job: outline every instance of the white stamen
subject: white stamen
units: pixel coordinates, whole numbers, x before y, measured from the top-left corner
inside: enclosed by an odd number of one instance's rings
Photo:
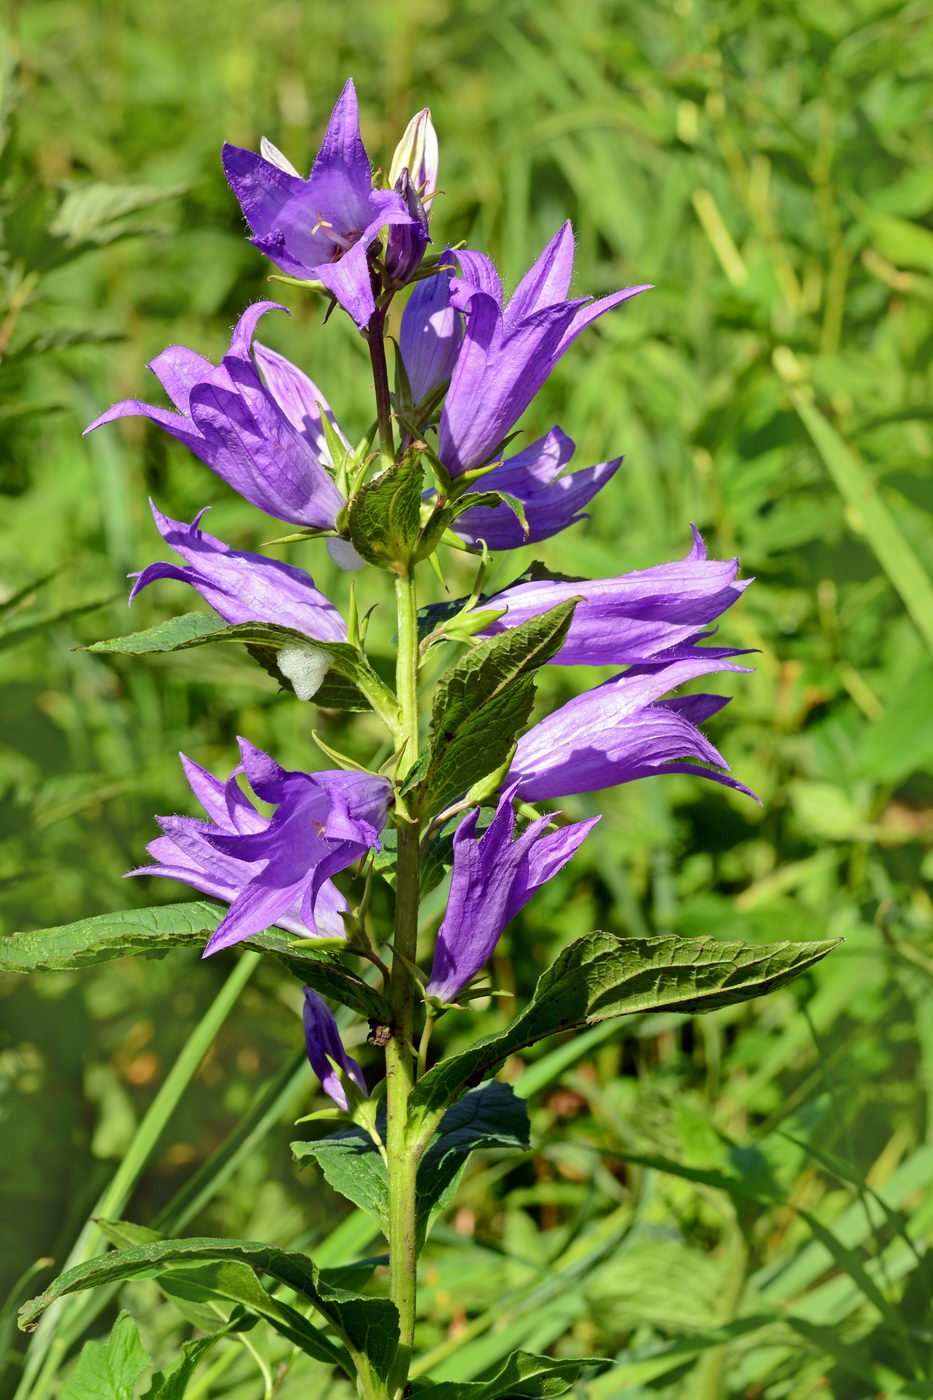
[[[278,668],[292,683],[295,693],[300,700],[309,700],[317,693],[331,665],[331,657],[327,652],[309,645],[291,644],[282,648],[278,653],[277,660]]]
[[[350,542],[339,537],[327,537],[327,550],[334,563],[344,571],[355,572],[365,567],[366,562]]]

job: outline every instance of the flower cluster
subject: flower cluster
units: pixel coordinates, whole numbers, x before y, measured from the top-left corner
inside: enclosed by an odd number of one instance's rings
[[[307,179],[265,139],[259,153],[225,145],[222,164],[257,246],[286,277],[316,286],[347,312],[370,344],[376,374],[392,301],[411,287],[395,331],[400,389],[392,405],[407,449],[423,451],[435,475],[422,504],[425,518],[451,500],[459,506],[447,524],[451,543],[484,555],[542,541],[575,524],[620,467],[621,456],[570,472],[575,442],[557,425],[525,447],[509,451],[511,434],[560,359],[593,323],[649,288],[634,285],[595,299],[571,296],[574,242],[569,223],[560,227],[507,300],[493,262],[475,249],[429,251],[438,175],[437,143],[427,109],[414,116],[385,175],[373,170],[360,134],[356,94],[346,83]],[[550,665],[621,668],[518,736],[499,778],[494,814],[481,830],[480,806],[463,794],[453,811],[465,813],[453,833],[449,898],[426,982],[426,1000],[436,1013],[455,1002],[487,963],[503,930],[535,892],[568,862],[597,819],[563,825],[528,806],[667,773],[689,773],[748,793],[699,726],[727,702],[718,694],[675,694],[683,684],[710,673],[743,670],[736,649],[706,644],[717,621],[744,592],[736,561],[712,560],[697,530],[685,558],[609,578],[579,581],[537,574],[475,601],[462,633],[473,647],[575,600],[570,626]],[[183,756],[186,776],[208,819],[162,817],[149,864],[133,872],[181,880],[230,906],[204,951],[209,954],[275,926],[308,939],[347,940],[349,905],[333,878],[374,851],[402,788],[380,772],[290,772],[243,739],[240,764],[224,782]],[[304,371],[254,338],[259,320],[278,304],[260,301],[243,312],[218,366],[184,346],[171,346],[150,363],[173,408],[123,400],[96,419],[91,429],[128,415],[143,415],[171,434],[253,506],[328,542],[333,558],[346,569],[364,565],[347,526],[349,508],[375,454],[367,441],[354,449],[322,392]],[[299,670],[320,646],[358,646],[339,612],[303,569],[229,546],[200,528],[171,519],[152,506],[157,530],[182,563],[154,562],[135,574],[130,599],[159,579],[187,583],[226,623],[267,623],[308,640]],[[349,1107],[342,1074],[366,1092],[359,1066],[345,1054],[328,1006],[310,988],[306,991],[305,1026],[309,1055],[326,1091],[341,1109]],[[301,698],[311,698],[329,661],[326,649],[319,670],[293,687]],[[241,777],[275,814],[263,816],[239,785]],[[280,672],[290,675],[288,647],[280,650]]]

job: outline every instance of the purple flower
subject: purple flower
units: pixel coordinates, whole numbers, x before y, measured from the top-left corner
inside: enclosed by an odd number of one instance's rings
[[[347,1111],[349,1107],[347,1096],[333,1062],[352,1079],[364,1096],[368,1096],[365,1080],[359,1065],[344,1049],[336,1022],[326,1002],[310,988],[305,986],[303,1016],[305,1039],[308,1059],[325,1092],[341,1110]]]
[[[329,878],[377,845],[392,795],[389,780],[358,772],[328,771],[311,774],[283,769],[262,751],[240,738],[241,763],[225,784],[182,756],[189,783],[211,820],[176,817],[157,818],[164,834],[147,847],[157,863],[130,872],[178,879],[230,903],[230,909],[206,945],[205,956],[277,925],[307,937],[344,937],[340,912],[348,906]],[[279,808],[270,820],[260,815],[244,795],[235,779],[243,771],[256,797]]]
[[[527,536],[515,513],[507,503],[491,507],[477,506],[464,511],[451,528],[465,542],[476,548],[482,539],[490,550],[511,549],[546,539],[586,517],[583,509],[603,486],[612,478],[622,461],[620,457],[569,474],[563,473],[574,453],[575,443],[556,425],[550,432],[504,462],[477,482],[473,491],[499,490],[522,501],[528,526]]]
[[[698,630],[710,624],[738,600],[750,580],[736,581],[739,560],[724,561],[708,560],[704,542],[694,526],[694,545],[685,559],[606,579],[558,582],[546,579],[516,584],[482,602],[482,610],[507,607],[508,612],[479,635],[491,635],[513,627],[571,598],[578,597],[566,642],[551,663],[565,665],[636,665],[652,661],[664,662],[700,656],[710,659],[740,654],[735,649],[698,647],[696,643],[709,634]]]
[[[450,303],[450,287],[453,270],[453,252],[448,248],[442,253],[439,272],[415,284],[400,321],[399,347],[411,389],[413,403],[417,404],[449,378],[454,366],[463,335],[462,316]]]
[[[307,406],[299,417],[298,397],[304,381],[306,396],[317,392],[298,370],[270,352],[262,352],[267,366],[276,360],[278,388],[264,384],[249,351],[257,320],[270,309],[285,309],[272,302],[258,302],[247,309],[234,329],[229,352],[217,367],[184,346],[172,346],[149,364],[179,412],[172,412],[134,400],[121,401],[96,419],[85,432],[126,416],[143,415],[170,432],[248,501],[277,518],[316,529],[331,529],[344,502],[325,465],[329,460],[320,449],[320,421]],[[286,404],[280,403],[276,392],[285,394]]]
[[[482,836],[475,835],[480,808],[475,808],[459,825],[453,839],[454,855],[450,890],[445,917],[439,932],[427,994],[451,1003],[489,958],[504,927],[524,906],[535,892],[564,866],[599,818],[593,818],[543,834],[553,818],[546,816],[532,822],[520,837],[513,841],[514,819],[512,800],[517,786],[513,784],[500,798],[496,814]]]
[[[568,222],[555,235],[504,306],[501,286],[493,264],[482,255],[471,251],[458,254],[462,275],[451,282],[452,305],[466,313],[466,330],[441,417],[438,454],[452,477],[488,462],[563,355],[581,332],[602,314],[649,287],[643,283],[596,300],[566,300],[573,269],[573,235]]]
[[[360,135],[357,98],[352,80],[348,80],[332,113],[322,143],[307,181],[268,143],[262,155],[226,144],[223,148],[223,169],[254,236],[249,240],[287,275],[321,281],[361,327],[365,327],[375,310],[368,252],[385,226],[413,223],[412,216],[398,192],[372,189],[371,165]]]
[[[301,569],[257,554],[234,550],[199,528],[203,509],[189,526],[166,517],[149,501],[156,524],[165,542],[186,561],[186,566],[161,562],[154,563],[131,577],[135,579],[129,598],[130,604],[141,590],[158,579],[173,578],[195,588],[214,610],[229,623],[268,622],[295,629],[319,641],[346,641],[346,625],[338,611],[315,586],[312,578]]]
[[[722,772],[699,766],[703,762],[729,771],[725,759],[696,726],[728,704],[727,698],[708,694],[660,698],[687,681],[709,672],[749,670],[733,662],[701,652],[691,659],[634,668],[578,696],[531,728],[518,742],[509,775],[521,797],[533,802],[604,789],[640,778],[666,773],[688,773],[704,777],[755,797],[748,788]]]

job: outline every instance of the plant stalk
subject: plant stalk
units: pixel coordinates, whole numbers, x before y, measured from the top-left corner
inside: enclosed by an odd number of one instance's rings
[[[389,1199],[390,1296],[399,1310],[400,1344],[387,1389],[391,1400],[403,1395],[411,1361],[415,1319],[417,1278],[416,1181],[419,1152],[408,1131],[409,1100],[415,1077],[413,1038],[416,985],[409,966],[416,959],[419,897],[419,821],[410,814],[405,798],[398,794],[395,811],[398,835],[394,945],[390,998],[393,1009],[392,1033],[386,1048],[387,1092],[387,1144]],[[396,579],[398,631],[397,692],[401,716],[400,768],[402,772],[417,760],[419,747],[417,604],[413,568]]]
[[[392,413],[384,339],[385,308],[379,308],[374,314],[367,326],[366,336],[369,347],[376,403],[379,445],[386,465],[395,459],[395,445],[392,421]]]

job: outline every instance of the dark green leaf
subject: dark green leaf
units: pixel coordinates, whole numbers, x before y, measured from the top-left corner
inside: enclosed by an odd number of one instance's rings
[[[0,937],[0,972],[38,972],[67,970],[125,955],[161,955],[173,947],[204,943],[226,912],[223,907],[203,900],[103,914],[58,927],[9,934]],[[244,941],[242,946],[276,957],[297,979],[368,1018],[386,1020],[389,1011],[380,996],[331,952],[315,952],[312,940],[300,940],[275,928]]]
[[[470,648],[440,679],[435,692],[429,738],[431,760],[422,785],[422,809],[430,815],[468,790],[475,782],[502,765],[529,716],[534,699],[534,673],[562,647],[576,605],[574,599]]]
[[[422,1157],[417,1175],[417,1216],[419,1235],[423,1238],[434,1214],[448,1206],[471,1151],[485,1148],[524,1151],[530,1147],[528,1114],[525,1100],[517,1097],[509,1085],[493,1081],[474,1089],[449,1107],[443,1116],[437,1133]]]
[[[433,1113],[445,1106],[462,1085],[484,1080],[510,1055],[553,1034],[628,1014],[662,1011],[696,1014],[768,994],[826,956],[841,940],[756,945],[705,938],[686,939],[673,936],[626,938],[598,930],[574,941],[539,978],[531,1003],[501,1032],[481,1039],[468,1049],[439,1063],[416,1085],[411,1104]]]
[[[483,1381],[441,1381],[415,1390],[416,1400],[496,1400],[500,1397],[514,1397],[518,1400],[546,1400],[566,1394],[585,1371],[603,1372],[612,1364],[606,1359],[592,1357],[576,1358],[553,1358],[519,1351],[512,1354],[493,1378]]]
[[[371,563],[390,569],[397,563],[407,563],[420,531],[423,472],[418,453],[411,450],[399,462],[385,469],[363,485],[349,504],[347,514],[350,539],[360,555]]]
[[[167,620],[143,631],[94,643],[85,650],[121,655],[143,655],[168,653],[221,642],[236,642],[267,651],[277,651],[287,646],[299,645],[327,652],[331,656],[331,670],[361,690],[378,713],[391,720],[395,714],[395,698],[372,669],[361,651],[348,643],[318,641],[297,630],[269,623],[253,622],[229,625],[214,613],[192,612]]]
[[[254,1274],[265,1274],[307,1299],[343,1340],[353,1357],[384,1375],[398,1346],[398,1316],[393,1304],[385,1299],[359,1297],[323,1283],[313,1262],[306,1255],[259,1242],[204,1238],[179,1240],[165,1240],[116,1251],[75,1266],[57,1278],[43,1294],[24,1305],[19,1314],[20,1328],[33,1331],[42,1312],[60,1296],[129,1278],[154,1277],[188,1266],[217,1265],[217,1271],[208,1270],[208,1277],[221,1278],[228,1297],[234,1297],[242,1274],[236,1269],[232,1280],[223,1271],[227,1264],[246,1264]],[[293,1316],[308,1329],[309,1338],[298,1328],[294,1340],[319,1358],[328,1347],[331,1361],[340,1362],[339,1349],[326,1342],[298,1312]],[[276,1316],[283,1306],[260,1288],[261,1298],[251,1293],[252,1301],[236,1298],[255,1311],[272,1308]],[[199,1266],[195,1271],[195,1280],[202,1284],[204,1276]]]
[[[60,1400],[132,1400],[136,1381],[149,1364],[149,1359],[141,1344],[136,1323],[129,1313],[123,1312],[117,1319],[107,1341],[92,1340],[85,1343],[77,1362],[65,1381],[60,1392]]]

